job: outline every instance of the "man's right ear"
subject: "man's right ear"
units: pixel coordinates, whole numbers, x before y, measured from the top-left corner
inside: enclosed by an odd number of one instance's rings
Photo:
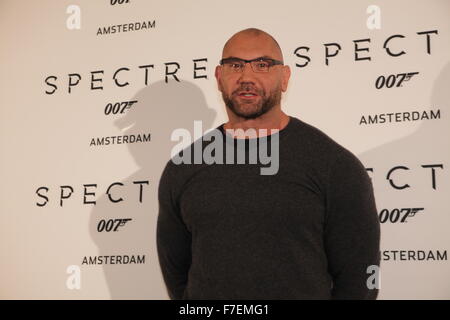
[[[220,83],[221,75],[221,67],[219,64],[217,67],[216,65],[215,72],[215,76],[217,83],[218,89],[221,93],[222,92],[221,81]]]

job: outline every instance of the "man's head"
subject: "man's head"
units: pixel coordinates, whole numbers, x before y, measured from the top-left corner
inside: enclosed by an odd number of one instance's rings
[[[222,56],[223,64],[216,67],[215,75],[217,80],[219,90],[222,92],[222,96],[227,107],[237,116],[246,119],[255,119],[274,108],[281,108],[280,104],[281,100],[281,93],[286,91],[290,74],[290,68],[279,63],[283,61],[282,51],[276,40],[269,34],[259,29],[249,28],[241,31],[233,35],[226,43],[223,49]],[[263,59],[249,63],[241,60],[252,60],[258,58]]]

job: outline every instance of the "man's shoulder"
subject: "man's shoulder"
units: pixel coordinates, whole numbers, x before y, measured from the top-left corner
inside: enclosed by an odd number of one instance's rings
[[[293,117],[294,123],[294,129],[295,133],[291,135],[291,139],[293,142],[298,144],[299,150],[305,150],[313,155],[322,156],[327,158],[327,162],[340,164],[344,163],[351,166],[357,166],[361,167],[362,163],[356,155],[346,147],[338,142],[322,130],[315,126],[297,118]]]
[[[202,158],[203,142],[204,136],[177,152],[176,151],[166,163],[161,175],[161,181],[166,182],[171,184],[173,188],[180,187],[184,185],[188,181],[198,172],[207,166],[202,160],[198,164],[197,158]]]
[[[293,123],[293,134],[289,135],[291,141],[301,145],[305,148],[309,148],[309,151],[324,152],[328,153],[330,152],[334,153],[346,149],[334,139],[321,129],[305,121],[295,117],[291,116]]]

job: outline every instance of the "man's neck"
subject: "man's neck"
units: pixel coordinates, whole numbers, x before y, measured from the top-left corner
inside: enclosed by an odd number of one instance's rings
[[[286,127],[289,121],[289,116],[284,113],[280,108],[275,109],[275,108],[263,115],[255,119],[247,119],[240,117],[234,115],[230,116],[230,120],[222,126],[226,130],[234,130],[241,129],[245,131],[248,129],[255,129],[258,136],[270,135]],[[239,138],[239,135],[235,135],[234,138]]]

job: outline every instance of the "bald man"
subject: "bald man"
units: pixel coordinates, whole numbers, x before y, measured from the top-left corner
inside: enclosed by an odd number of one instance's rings
[[[353,154],[318,129],[295,117],[286,115],[281,109],[281,96],[287,89],[290,73],[289,67],[285,65],[280,47],[274,38],[262,30],[251,28],[236,33],[225,44],[220,62],[215,71],[218,88],[222,94],[229,120],[197,141],[204,150],[215,148],[215,155],[223,153],[234,161],[237,154],[244,154],[246,160],[262,154],[266,148],[278,163],[277,170],[268,174],[262,174],[263,161],[251,162],[207,162],[199,164],[169,160],[159,182],[159,210],[157,230],[157,247],[162,273],[171,299],[376,299],[378,291],[369,278],[378,270],[380,230],[372,185],[363,165]],[[178,157],[193,157],[195,143],[179,153]]]
[[[286,91],[290,74],[290,67],[283,65],[282,51],[274,38],[261,30],[255,29],[247,29],[232,36],[225,44],[222,55],[221,65],[216,67],[216,75],[218,87],[222,94],[227,110],[229,121],[224,125],[224,129],[235,129],[240,128],[245,130],[250,128],[259,129],[283,129],[289,121],[289,117],[281,110],[281,94]],[[270,65],[269,72],[255,72],[251,69],[260,61],[270,64],[278,62],[278,64]],[[255,58],[260,59],[252,63],[252,67],[243,64],[243,60],[250,60]],[[240,72],[230,71],[234,64],[242,64]]]

